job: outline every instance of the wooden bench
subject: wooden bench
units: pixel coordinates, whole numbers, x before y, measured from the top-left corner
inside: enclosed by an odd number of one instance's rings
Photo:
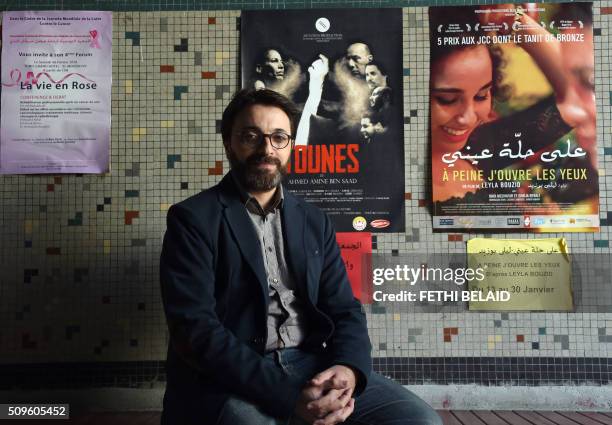
[[[612,413],[586,412],[546,411],[438,411],[445,425],[612,425]]]
[[[612,413],[605,412],[527,411],[454,411],[444,410],[438,412],[446,425],[612,425]],[[120,412],[118,413],[94,413],[76,416],[70,420],[62,421],[62,424],[87,425],[159,425],[161,412]],[[49,425],[48,420],[24,420],[6,421],[2,420],[1,425],[13,424],[18,425]]]

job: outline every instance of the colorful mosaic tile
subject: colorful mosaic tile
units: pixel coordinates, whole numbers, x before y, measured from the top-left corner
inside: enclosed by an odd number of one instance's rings
[[[0,176],[0,225],[3,233],[0,256],[8,284],[3,283],[0,304],[3,320],[1,362],[150,362],[153,376],[159,376],[167,349],[167,330],[159,296],[158,263],[167,212],[171,205],[216,183],[229,168],[220,136],[220,115],[239,82],[239,10],[182,12],[157,10],[148,12],[114,12],[111,173],[93,176]],[[607,284],[594,280],[576,285],[576,313],[470,313],[463,305],[450,312],[416,313],[399,304],[392,307],[375,304],[366,307],[376,369],[399,378],[402,383],[449,382],[469,367],[485,371],[489,365],[511,361],[521,365],[524,383],[535,385],[550,370],[558,374],[555,359],[563,358],[585,371],[574,382],[608,382],[612,377],[612,366],[605,362],[612,352],[612,299],[593,296],[594,286]],[[428,165],[429,79],[427,9],[423,7],[404,8],[404,96],[406,233],[374,235],[374,252],[396,256],[406,253],[465,253],[465,242],[471,236],[516,237],[508,234],[472,235],[433,233],[431,225]],[[609,33],[612,26],[612,1],[606,0],[595,6],[597,83],[602,211],[602,228],[599,233],[552,235],[566,237],[573,252],[610,254],[612,138],[612,88],[610,84]],[[462,375],[464,382],[501,383],[503,378]],[[599,367],[597,376],[591,375],[591,364]]]

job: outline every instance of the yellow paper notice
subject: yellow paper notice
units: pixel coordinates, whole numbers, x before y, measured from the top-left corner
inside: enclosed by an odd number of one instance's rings
[[[485,277],[482,281],[474,280],[469,283],[469,291],[479,291],[483,296],[478,299],[486,299],[486,295],[500,291],[506,291],[510,296],[508,301],[469,301],[469,310],[496,311],[573,311],[573,297],[571,285],[571,266],[567,244],[564,238],[523,239],[504,239],[474,238],[467,242],[468,266],[474,269],[483,267]]]

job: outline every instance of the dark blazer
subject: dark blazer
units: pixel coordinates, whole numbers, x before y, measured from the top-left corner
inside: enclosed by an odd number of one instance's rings
[[[259,239],[232,177],[228,173],[219,184],[171,207],[168,213],[160,265],[162,297],[170,333],[167,366],[167,382],[162,419],[163,424],[215,424],[223,404],[230,395],[251,400],[272,416],[287,417],[291,415],[301,390],[305,383],[287,374],[264,358],[267,327],[268,288]],[[370,345],[364,312],[359,302],[354,299],[330,220],[323,212],[284,191],[282,219],[287,261],[296,282],[298,295],[304,303],[310,331],[302,347],[309,350],[318,350],[330,356],[334,364],[350,365],[358,372],[357,395],[364,389],[371,369]]]

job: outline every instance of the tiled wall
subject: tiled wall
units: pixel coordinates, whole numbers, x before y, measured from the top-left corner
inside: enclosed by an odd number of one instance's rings
[[[111,173],[101,176],[81,175],[0,176],[0,389],[21,386],[63,387],[108,386],[146,387],[163,383],[163,362],[168,339],[159,295],[158,262],[168,206],[216,183],[228,169],[219,134],[219,116],[238,83],[239,11],[114,12]],[[412,311],[402,306],[376,305],[367,306],[376,369],[407,383],[464,383],[537,385],[547,383],[609,383],[612,379],[612,304],[588,308],[595,302],[583,297],[577,313],[476,313],[458,309],[433,313]],[[406,176],[406,233],[374,236],[375,253],[401,255],[417,252],[464,253],[466,239],[477,235],[433,233],[427,196],[430,180],[427,174],[428,84],[429,75],[427,9],[423,7],[404,8],[404,89]],[[595,4],[598,121],[602,228],[598,234],[564,234],[573,252],[608,255],[612,214],[607,199],[612,196],[612,141],[609,33],[612,28],[612,0]],[[602,282],[599,291],[612,294],[612,281]],[[582,295],[590,292],[588,280],[581,285]],[[10,366],[25,363],[55,363],[36,366]]]

